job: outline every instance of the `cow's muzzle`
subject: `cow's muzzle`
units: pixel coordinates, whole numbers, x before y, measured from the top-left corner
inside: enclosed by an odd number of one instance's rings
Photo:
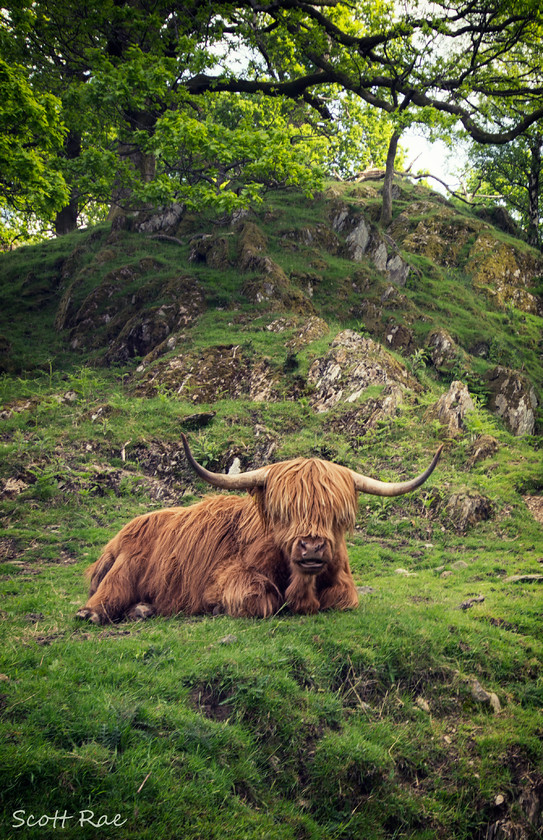
[[[327,540],[320,538],[306,537],[308,538],[301,538],[295,543],[293,559],[299,569],[307,574],[317,574],[322,571],[330,559],[330,548]]]

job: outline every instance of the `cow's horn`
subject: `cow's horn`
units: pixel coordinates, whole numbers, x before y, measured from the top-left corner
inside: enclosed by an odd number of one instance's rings
[[[382,496],[395,496],[407,493],[422,485],[428,478],[436,467],[444,445],[440,445],[429,467],[421,474],[415,478],[405,482],[391,483],[379,481],[353,471],[351,471],[355,482],[355,486],[358,491],[370,494]]]
[[[267,472],[266,468],[261,468],[236,475],[230,475],[211,472],[196,462],[189,447],[188,441],[182,432],[181,435],[187,459],[194,471],[205,481],[215,487],[234,490],[247,490],[264,484]]]

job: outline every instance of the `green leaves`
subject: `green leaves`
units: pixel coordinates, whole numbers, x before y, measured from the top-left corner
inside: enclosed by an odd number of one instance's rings
[[[26,210],[31,207],[41,214],[49,216],[55,209],[59,209],[67,199],[67,189],[63,177],[50,166],[51,155],[61,146],[65,131],[60,115],[60,101],[51,94],[35,94],[29,84],[23,67],[9,64],[0,58],[0,87],[3,93],[0,109],[0,205],[9,206],[15,210]]]

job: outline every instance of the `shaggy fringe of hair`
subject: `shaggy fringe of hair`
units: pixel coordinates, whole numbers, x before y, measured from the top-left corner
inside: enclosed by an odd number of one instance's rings
[[[271,531],[280,528],[284,541],[291,542],[298,536],[323,536],[334,542],[338,535],[354,529],[357,511],[357,495],[351,473],[344,467],[317,459],[300,459],[274,464],[269,467],[265,488],[255,494],[255,500],[263,520]]]

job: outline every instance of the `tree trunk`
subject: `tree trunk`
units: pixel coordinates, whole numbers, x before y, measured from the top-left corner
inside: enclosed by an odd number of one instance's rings
[[[69,203],[57,213],[54,223],[55,232],[57,236],[63,235],[77,229],[77,224],[79,209],[78,197],[79,198],[77,189],[74,185],[71,190]],[[74,131],[69,131],[64,142],[63,158],[73,160],[79,157],[81,153],[81,135]]]
[[[155,176],[156,160],[154,155],[144,152],[137,144],[128,142],[120,142],[116,153],[121,161],[128,162],[130,167],[143,184],[151,182]],[[123,184],[120,173],[114,186],[108,218],[111,221],[119,216],[123,216],[131,209],[132,197],[132,187],[128,184]],[[135,130],[144,128],[149,134],[153,132],[157,116],[149,112],[131,112],[126,115],[131,128]]]
[[[527,238],[529,244],[535,247],[540,247],[539,222],[540,224],[539,204],[541,181],[541,173],[543,136],[537,132],[530,143],[530,150],[531,154],[530,165],[530,169],[528,177],[528,196],[529,200]]]
[[[380,221],[383,226],[388,226],[392,220],[392,190],[394,178],[394,167],[398,144],[400,137],[400,133],[396,131],[392,134],[389,144],[386,163],[385,176],[383,188],[383,197]]]
[[[77,223],[79,211],[78,194],[76,190],[72,189],[69,203],[57,213],[54,223],[55,235],[60,236],[69,233],[77,229]]]

